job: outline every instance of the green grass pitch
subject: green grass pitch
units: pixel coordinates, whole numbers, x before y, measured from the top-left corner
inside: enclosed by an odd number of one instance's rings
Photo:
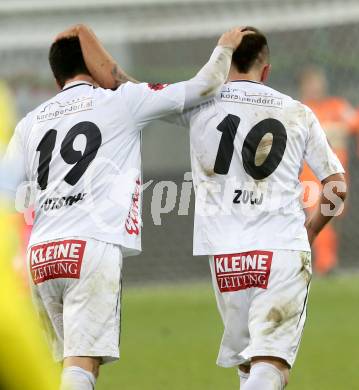
[[[120,361],[103,368],[98,383],[98,390],[220,390],[239,389],[239,384],[235,370],[219,368],[215,364],[216,356],[221,336],[222,327],[210,284],[196,284],[183,285],[124,289],[123,297],[121,355]],[[323,279],[314,279],[309,300],[308,319],[297,361],[292,372],[288,390],[305,390],[358,389],[359,319],[359,276],[337,276]]]

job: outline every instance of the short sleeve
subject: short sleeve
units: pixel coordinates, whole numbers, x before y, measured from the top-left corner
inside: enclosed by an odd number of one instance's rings
[[[121,94],[134,120],[138,123],[143,126],[149,122],[163,117],[169,115],[182,113],[185,101],[185,83],[183,82],[169,85],[165,84],[149,84],[145,83],[137,84],[130,82],[128,82],[121,87]]]
[[[16,194],[18,186],[26,180],[25,151],[23,141],[23,131],[24,121],[22,120],[17,126],[3,157],[0,164],[0,190],[12,196]]]
[[[309,132],[306,144],[305,156],[305,160],[316,176],[321,181],[334,174],[340,173],[344,173],[345,171],[337,156],[332,149],[324,132],[318,120],[312,111],[307,107],[308,128]]]

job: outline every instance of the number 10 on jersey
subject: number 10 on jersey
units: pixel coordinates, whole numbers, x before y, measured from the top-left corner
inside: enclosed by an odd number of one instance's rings
[[[273,173],[277,168],[282,160],[286,148],[287,140],[287,133],[283,124],[278,120],[271,118],[267,118],[256,124],[248,133],[244,141],[242,149],[242,156],[243,166],[247,174],[256,180],[260,180],[264,179]],[[222,134],[214,166],[214,172],[218,174],[224,175],[228,174],[234,153],[234,142],[241,120],[237,115],[228,114],[217,127]],[[260,144],[263,138],[267,134],[272,134],[272,144],[269,152],[264,161],[260,165],[256,161],[256,155]]]

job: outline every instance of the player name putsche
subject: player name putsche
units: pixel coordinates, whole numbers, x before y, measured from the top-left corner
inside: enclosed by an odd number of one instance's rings
[[[50,198],[46,199],[44,203],[41,205],[41,209],[46,210],[44,211],[53,210],[57,210],[63,207],[68,206],[72,206],[85,199],[86,193],[79,193],[79,194],[67,196],[66,197],[54,198]]]

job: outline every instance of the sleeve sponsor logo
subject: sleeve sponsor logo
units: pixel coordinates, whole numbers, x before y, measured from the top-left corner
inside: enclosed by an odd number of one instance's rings
[[[156,83],[148,83],[148,87],[151,89],[155,91],[159,91],[167,87],[170,84]]]
[[[86,246],[86,242],[81,240],[64,240],[62,241],[51,242],[44,244],[36,245],[30,248],[30,269],[33,281],[36,285],[50,279],[65,278],[79,279],[80,275],[84,251]]]
[[[267,251],[251,251],[237,254],[223,255],[218,255],[214,256],[214,263],[217,281],[220,292],[232,292],[246,289],[254,287],[265,289],[267,289],[270,274],[273,252]]]
[[[125,223],[125,227],[128,234],[133,235],[131,234],[138,235],[139,235],[140,231],[139,225],[140,223],[139,210],[140,204],[140,200],[141,182],[139,178],[136,181],[136,185],[134,193],[132,197],[132,204],[127,218]]]

